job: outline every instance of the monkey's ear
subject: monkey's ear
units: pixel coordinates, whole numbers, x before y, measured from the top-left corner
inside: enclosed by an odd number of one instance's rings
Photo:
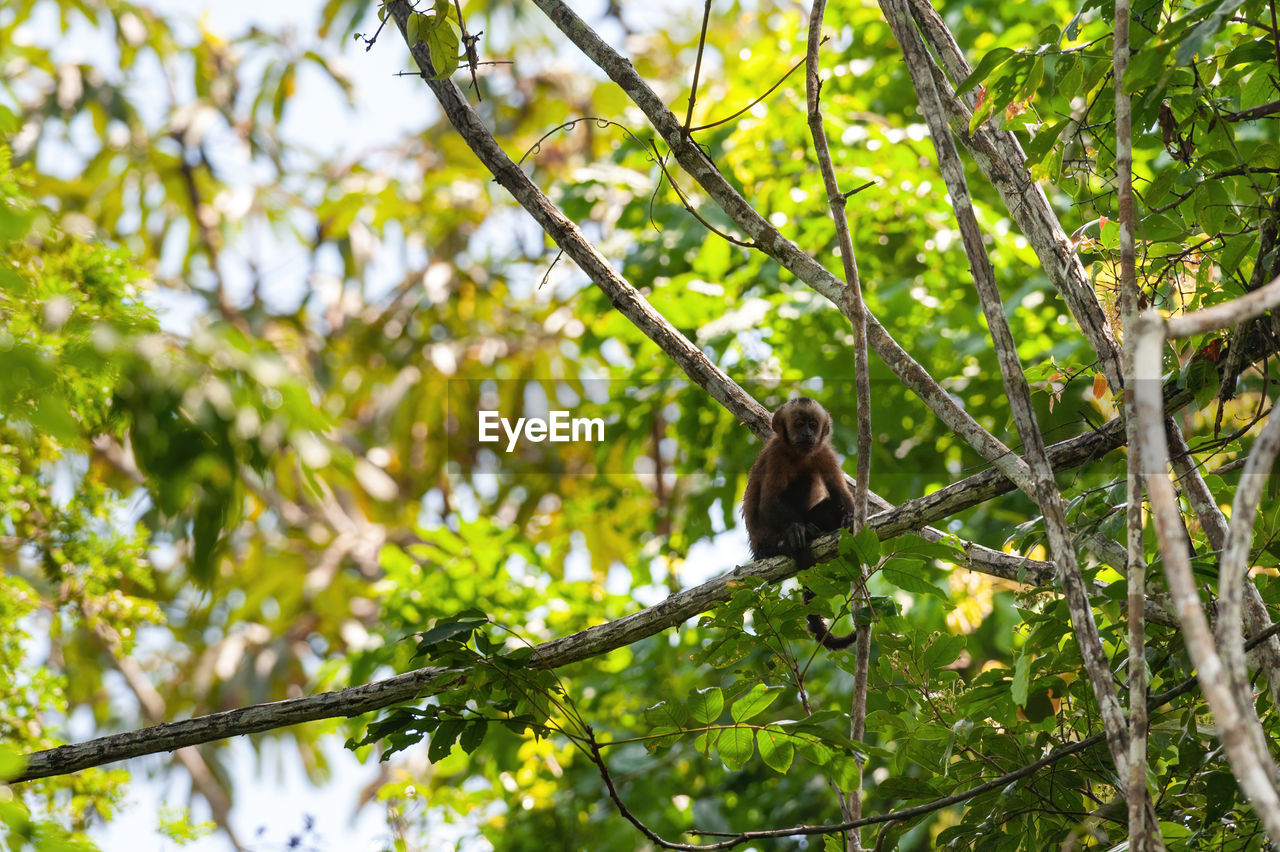
[[[784,440],[788,440],[786,433],[786,416],[781,407],[773,415],[771,424],[773,431],[781,436]]]
[[[830,436],[833,426],[833,420],[830,414],[824,409],[820,409],[822,412],[819,440],[825,440]]]

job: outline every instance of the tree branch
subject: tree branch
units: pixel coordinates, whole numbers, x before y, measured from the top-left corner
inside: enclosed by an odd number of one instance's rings
[[[26,768],[13,782],[60,775],[112,762],[241,735],[269,731],[313,720],[356,716],[438,692],[465,672],[437,667],[426,667],[368,684],[305,697],[281,700],[162,724],[29,754]],[[795,575],[795,562],[787,556],[749,562],[695,587],[676,593],[663,601],[632,614],[537,646],[527,665],[540,669],[556,668],[604,654],[671,628],[729,599],[743,582],[773,583]],[[1022,565],[1031,576],[1052,572],[1047,564],[970,545],[1002,567],[999,576],[1016,576],[1015,564]],[[838,536],[826,536],[813,544],[816,561],[828,561],[837,555]],[[979,563],[971,561],[968,567],[980,571]]]
[[[1123,355],[1124,407],[1129,454],[1126,460],[1126,555],[1129,718],[1129,744],[1126,780],[1128,833],[1135,852],[1162,852],[1165,848],[1147,788],[1148,717],[1147,712],[1145,583],[1147,567],[1143,545],[1143,514],[1140,451],[1136,418],[1132,416],[1133,356],[1134,335],[1125,334]],[[1132,329],[1138,313],[1138,290],[1136,276],[1131,102],[1123,87],[1130,56],[1130,0],[1116,0],[1114,11],[1113,71],[1116,120],[1116,161],[1120,238],[1120,310],[1125,330]]]
[[[1245,706],[1238,700],[1239,690],[1231,682],[1230,675],[1214,645],[1213,635],[1203,609],[1183,539],[1181,518],[1172,484],[1164,469],[1169,457],[1162,420],[1160,388],[1162,352],[1166,338],[1173,335],[1175,326],[1150,309],[1141,315],[1131,333],[1135,335],[1135,404],[1141,439],[1140,453],[1166,579],[1172,592],[1188,652],[1198,671],[1199,681],[1209,705],[1235,777],[1249,797],[1272,843],[1280,843],[1280,793],[1273,781],[1277,769],[1258,742],[1265,739],[1251,701]],[[1177,328],[1187,334],[1194,333],[1212,318],[1219,322],[1219,327],[1242,321],[1242,315],[1256,308],[1256,301],[1245,297],[1178,318]],[[1242,301],[1239,313],[1219,310]],[[1279,288],[1271,296],[1280,297]]]
[[[806,97],[809,127],[836,234],[845,279],[844,296],[840,307],[852,326],[857,410],[857,463],[854,487],[853,530],[859,533],[866,524],[872,443],[871,400],[867,345],[866,312],[855,254],[846,213],[847,198],[840,189],[830,153],[821,110],[819,53],[826,0],[814,0],[809,19],[806,59]],[[865,733],[866,703],[870,657],[871,629],[867,625],[856,633],[854,661],[854,685],[850,708],[850,736],[855,740],[863,740]],[[839,791],[843,815],[847,821],[858,820],[862,815],[861,772],[863,761],[858,760],[858,782],[851,792]],[[867,566],[859,565],[860,579],[855,581],[855,598],[869,604],[870,600],[866,588]],[[846,848],[852,852],[862,849],[860,832],[853,830],[846,839]]]
[[[1072,538],[1066,523],[1065,512],[1031,402],[1030,391],[1019,358],[970,197],[959,156],[946,119],[927,50],[909,14],[905,0],[882,0],[881,6],[906,59],[937,153],[940,171],[947,186],[975,284],[995,349],[1011,411],[1031,468],[1032,495],[1041,510],[1053,560],[1064,589],[1079,648],[1100,710],[1112,757],[1123,778],[1128,762],[1128,732],[1076,555]]]
[[[536,4],[572,43],[597,65],[635,102],[670,148],[679,164],[689,173],[756,246],[838,307],[844,299],[844,284],[798,246],[785,238],[729,183],[699,146],[691,140],[677,119],[634,68],[561,0],[535,0]],[[926,403],[944,424],[1023,489],[1030,493],[1027,464],[968,414],[890,335],[868,310],[866,317],[869,344],[902,383]],[[430,81],[438,96],[444,87]]]
[[[926,40],[937,54],[952,84],[942,95],[953,132],[987,179],[1000,194],[1011,217],[1028,240],[1050,281],[1061,296],[1085,337],[1098,355],[1100,368],[1113,388],[1121,388],[1121,366],[1118,346],[1089,278],[1042,188],[1032,180],[1025,166],[1026,156],[1013,132],[996,130],[984,124],[971,135],[968,128],[976,93],[968,93],[964,104],[952,94],[955,85],[969,76],[972,70],[942,18],[926,0],[909,0],[912,14],[919,24]]]

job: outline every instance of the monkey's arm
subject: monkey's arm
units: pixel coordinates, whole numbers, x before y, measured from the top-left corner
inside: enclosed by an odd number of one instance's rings
[[[823,530],[815,524],[793,494],[782,488],[770,489],[766,486],[759,510],[762,517],[776,535],[778,551],[794,555],[802,568],[813,564],[809,551],[809,543],[812,538],[822,534]]]
[[[844,473],[834,452],[828,451],[823,460],[821,473],[823,481],[828,493],[839,503],[841,515],[840,520],[840,526],[852,530],[854,523],[854,499]]]

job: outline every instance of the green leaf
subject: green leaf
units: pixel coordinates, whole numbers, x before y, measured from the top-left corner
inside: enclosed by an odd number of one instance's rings
[[[1053,148],[1064,130],[1074,123],[1074,119],[1067,117],[1056,122],[1043,125],[1034,138],[1027,145],[1027,165],[1035,165],[1043,161],[1045,157]],[[1078,79],[1076,83],[1077,89],[1079,84]]]
[[[1129,94],[1139,93],[1151,88],[1164,77],[1166,72],[1165,65],[1166,53],[1156,48],[1151,48],[1137,54],[1131,61],[1130,65],[1126,72],[1124,82],[1124,91]]]
[[[468,723],[460,736],[459,743],[466,753],[470,754],[480,746],[486,735],[489,726],[487,721],[480,719]]]
[[[710,687],[698,690],[689,697],[688,705],[692,719],[698,724],[707,725],[713,723],[720,715],[724,707],[724,699],[722,690],[718,687]]]
[[[1220,266],[1228,273],[1238,270],[1242,259],[1249,253],[1257,237],[1256,233],[1246,233],[1227,239],[1219,259]]]
[[[795,742],[796,750],[808,760],[818,766],[825,766],[832,760],[836,753],[829,747],[823,743],[806,737],[796,737]]]
[[[459,42],[459,36],[451,24],[446,21],[442,25],[437,27],[430,32],[426,38],[432,66],[436,72],[433,79],[443,79],[452,75],[457,69],[460,63]]]
[[[767,709],[782,693],[782,687],[770,687],[758,683],[751,687],[750,691],[733,703],[731,710],[731,716],[735,722],[744,722]]]
[[[1244,0],[1222,0],[1211,15],[1193,28],[1179,46],[1175,56],[1178,65],[1187,65],[1192,61],[1206,39],[1218,31],[1222,24],[1244,4]]]
[[[460,719],[450,719],[442,721],[430,738],[428,749],[428,758],[431,763],[437,763],[448,756],[467,723]]]
[[[891,559],[881,570],[879,574],[883,579],[903,590],[916,594],[925,594],[946,602],[949,598],[944,591],[934,584],[926,580],[916,572],[906,566],[912,566],[918,569],[920,564],[905,560]]]
[[[462,634],[469,636],[476,630],[488,623],[488,619],[469,614],[456,617],[452,619],[438,622],[431,628],[423,633],[417,644],[417,655],[427,655],[433,647],[439,644]]]
[[[663,748],[669,748],[679,740],[683,730],[664,725],[651,729],[645,739],[645,747],[651,754]]]
[[[1031,658],[1026,654],[1021,654],[1016,658],[1012,686],[1012,696],[1016,704],[1020,707],[1026,707],[1029,688],[1029,674]]]
[[[1198,405],[1202,407],[1215,397],[1219,388],[1219,379],[1215,365],[1211,361],[1200,359],[1192,359],[1182,366],[1179,372],[1179,379],[1178,384],[1194,394]]]
[[[1207,234],[1216,235],[1222,231],[1227,216],[1231,211],[1230,197],[1220,181],[1208,180],[1199,186],[1195,195],[1195,209],[1198,221]]]
[[[956,94],[961,95],[985,81],[991,72],[1010,59],[1015,53],[1012,49],[1005,47],[997,47],[986,54],[973,71],[957,88]]]
[[[430,22],[426,15],[419,13],[411,13],[406,23],[406,40],[410,47],[418,43],[422,38],[424,33],[428,31],[430,27]]]
[[[836,785],[845,790],[854,790],[858,789],[861,776],[856,759],[851,755],[836,755],[831,762],[827,771]]]
[[[854,554],[862,565],[871,566],[878,562],[880,554],[880,542],[873,530],[869,527],[865,527],[859,533],[852,538],[852,546]]]
[[[922,539],[903,536],[898,542],[900,546],[894,555],[904,558],[919,558],[925,560],[937,559],[946,562],[956,562],[964,557],[964,551],[952,537],[946,537],[936,542],[930,542]]]
[[[1029,99],[1035,96],[1044,77],[1044,56],[1036,56],[1019,90],[1018,99]]]
[[[953,634],[944,634],[933,639],[925,649],[922,659],[926,669],[935,673],[956,661],[965,648],[967,641],[965,635]]]
[[[765,764],[778,773],[785,774],[789,771],[793,761],[795,749],[790,735],[772,729],[766,728],[758,732],[756,739],[756,745]]]
[[[644,709],[644,714],[647,721],[654,726],[669,726],[676,729],[684,728],[688,713],[682,704],[670,701],[664,701]]]
[[[734,727],[723,729],[716,739],[716,746],[721,760],[731,769],[739,769],[754,755],[755,743],[754,733],[750,728]]]

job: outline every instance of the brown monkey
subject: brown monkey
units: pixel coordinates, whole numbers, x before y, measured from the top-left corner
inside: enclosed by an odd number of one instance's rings
[[[743,513],[754,559],[790,554],[802,570],[815,564],[808,542],[814,537],[853,525],[854,500],[830,441],[832,418],[818,402],[809,398],[795,398],[779,407],[771,419],[774,433],[763,448],[749,474],[743,504]],[[857,629],[844,636],[832,635],[821,615],[809,614],[807,627],[824,647],[835,650],[847,648],[856,641]],[[807,587],[803,592],[806,603],[815,596]]]

